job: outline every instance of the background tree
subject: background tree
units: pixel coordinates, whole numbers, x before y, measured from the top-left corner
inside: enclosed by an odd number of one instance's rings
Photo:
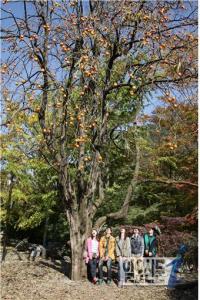
[[[197,133],[197,100],[190,89],[186,91],[182,91],[182,95],[176,93],[177,97],[161,97],[162,101],[151,116],[146,115],[141,117],[141,122],[143,119],[143,143],[140,173],[137,190],[137,196],[135,200],[135,207],[129,210],[129,222],[138,222],[141,224],[152,220],[152,218],[157,219],[164,215],[173,216],[183,216],[192,210],[197,204]],[[195,92],[195,86],[192,91]]]
[[[40,136],[38,132],[38,125],[36,121],[32,116],[28,116],[22,112],[12,124],[8,132],[1,135],[1,143],[3,150],[1,154],[2,167],[1,180],[2,178],[1,200],[2,210],[1,208],[2,229],[7,232],[7,237],[20,238],[28,238],[30,242],[36,242],[42,244],[46,248],[48,239],[52,238],[54,234],[58,235],[57,240],[63,240],[65,236],[65,242],[68,234],[68,230],[66,224],[64,226],[63,217],[62,192],[59,187],[57,172],[44,160],[45,150],[41,153],[40,148]],[[52,228],[52,222],[56,214],[57,224]],[[58,234],[59,226],[63,225],[63,234]],[[10,180],[11,175],[16,180]],[[50,234],[50,229],[53,233]]]
[[[78,280],[82,273],[82,254],[85,240],[91,229],[98,209],[104,200],[105,177],[109,169],[108,153],[112,137],[118,132],[120,137],[128,129],[134,133],[135,151],[135,173],[131,177],[124,200],[119,211],[111,212],[97,220],[96,224],[100,226],[110,218],[120,218],[126,215],[131,197],[137,181],[139,166],[139,147],[137,132],[134,128],[135,119],[144,101],[144,97],[148,92],[193,83],[197,77],[195,49],[197,45],[196,30],[197,23],[195,2],[184,7],[183,2],[171,1],[136,2],[122,1],[118,2],[98,1],[37,1],[29,2],[23,1],[16,4],[5,1],[2,11],[3,22],[2,35],[4,42],[2,69],[3,79],[4,111],[4,124],[10,132],[14,126],[15,119],[22,111],[27,115],[38,119],[40,135],[40,151],[48,150],[47,161],[57,171],[59,182],[63,189],[63,202],[69,225],[72,255],[72,278]]]

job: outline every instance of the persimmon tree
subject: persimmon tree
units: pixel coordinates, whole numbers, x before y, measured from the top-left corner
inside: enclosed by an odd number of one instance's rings
[[[48,149],[47,161],[57,171],[64,195],[63,200],[70,230],[72,257],[72,278],[78,280],[83,272],[82,257],[85,240],[94,224],[96,212],[104,200],[105,177],[108,171],[108,155],[110,143],[119,141],[122,134],[129,128],[134,134],[135,169],[125,198],[119,211],[109,213],[96,221],[96,225],[100,226],[110,218],[120,218],[127,214],[128,205],[138,178],[140,149],[137,140],[137,125],[134,120],[142,106],[146,94],[155,90],[191,84],[197,79],[196,58],[197,39],[196,34],[197,19],[195,3],[185,5],[180,1],[79,1],[22,1],[14,2],[4,1],[2,8],[2,37],[3,41],[2,58],[2,72],[4,107],[4,121],[5,131],[28,131],[25,126],[16,129],[15,118],[23,111],[39,123],[41,134],[39,145],[40,151]]]

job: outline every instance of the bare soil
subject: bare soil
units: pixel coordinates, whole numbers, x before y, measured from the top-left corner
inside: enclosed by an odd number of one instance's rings
[[[12,262],[8,261],[4,262],[1,269],[2,280],[1,285],[1,299],[14,300],[41,300],[45,299],[52,300],[91,300],[115,300],[113,299],[124,300],[187,300],[198,299],[197,292],[197,286],[185,288],[170,290],[165,287],[151,286],[145,287],[131,286],[127,286],[123,288],[119,289],[113,281],[109,287],[105,284],[101,286],[94,285],[86,280],[77,282],[71,281],[67,276],[63,274],[63,270],[62,265],[57,262],[52,262],[40,259],[38,262],[28,262],[16,260]]]

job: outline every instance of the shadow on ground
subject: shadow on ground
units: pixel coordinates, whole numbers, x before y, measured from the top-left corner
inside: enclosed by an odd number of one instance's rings
[[[42,260],[38,262],[39,264],[44,265],[57,271],[63,274],[68,277],[70,277],[71,269],[71,263],[61,259],[61,260],[52,261],[48,261]]]
[[[198,298],[198,282],[194,282],[191,284],[185,285],[177,287],[173,289],[168,289],[167,292],[168,299],[173,300],[197,300]]]

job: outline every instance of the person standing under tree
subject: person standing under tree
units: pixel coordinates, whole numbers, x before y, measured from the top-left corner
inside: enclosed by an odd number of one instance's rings
[[[87,265],[88,263],[89,274],[88,274],[93,283],[96,284],[97,280],[96,276],[96,272],[99,255],[99,243],[97,239],[97,231],[98,230],[94,229],[92,231],[91,237],[88,238],[86,242],[85,261]]]
[[[103,265],[106,264],[107,268],[107,284],[111,284],[111,279],[112,269],[111,271],[112,265],[112,260],[116,259],[115,258],[115,249],[116,241],[114,237],[110,234],[112,233],[111,228],[107,228],[106,231],[105,235],[102,237],[101,236],[99,247],[100,252],[99,271],[99,284],[102,284],[103,282]]]
[[[144,256],[147,257],[155,257],[157,253],[158,243],[157,239],[156,238],[156,233],[159,234],[161,233],[159,228],[156,224],[156,226],[151,225],[146,227],[147,231],[148,232],[144,234]],[[153,276],[154,278],[155,268],[155,262],[153,258],[151,261],[152,262],[151,267],[152,278]]]
[[[143,237],[139,234],[139,230],[136,226],[133,231],[133,235],[132,235],[130,240],[131,242],[131,258],[133,263],[134,273],[134,278],[138,283],[141,278],[141,276],[143,272],[143,263],[144,245],[144,241]]]
[[[120,234],[116,239],[116,254],[118,262],[118,287],[122,287],[125,282],[125,273],[124,266],[128,261],[130,259],[131,253],[131,248],[130,241],[129,237],[126,236],[126,233],[125,228],[121,228],[120,233]]]
[[[144,256],[147,257],[155,257],[157,253],[158,242],[157,241],[156,237],[156,233],[160,234],[160,230],[157,225],[155,226],[150,226],[146,227],[147,229],[147,233],[144,234]]]

